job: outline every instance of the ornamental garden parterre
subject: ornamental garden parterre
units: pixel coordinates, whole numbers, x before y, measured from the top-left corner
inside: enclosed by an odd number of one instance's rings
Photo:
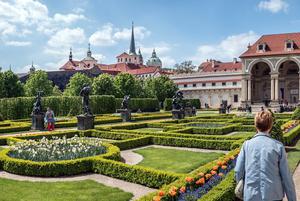
[[[95,129],[79,131],[69,128],[76,126],[76,120],[73,116],[59,118],[57,124],[62,130],[47,132],[42,132],[14,135],[9,135],[21,131],[27,131],[30,126],[30,119],[8,120],[0,122],[0,128],[2,135],[0,141],[2,148],[0,152],[0,170],[17,175],[41,177],[54,177],[87,174],[99,174],[137,184],[154,189],[151,193],[140,196],[135,200],[142,201],[160,201],[233,200],[235,184],[233,170],[240,147],[244,141],[251,138],[255,133],[253,116],[233,114],[218,114],[213,111],[206,111],[200,110],[196,116],[183,119],[171,119],[171,112],[133,113],[131,122],[123,123],[121,117],[114,114],[100,114],[95,116]],[[283,143],[292,146],[300,135],[300,127],[298,119],[290,114],[275,114],[276,121],[280,123],[283,134]],[[123,152],[131,151],[142,154],[143,160],[134,165],[126,163],[126,158],[123,158]],[[200,158],[206,158],[205,162],[192,161],[188,154],[202,154]],[[143,106],[155,110],[157,106],[154,100],[146,100],[150,104]],[[167,157],[155,158],[155,151],[164,151]],[[185,169],[178,170],[177,164],[190,166]],[[136,105],[141,104],[144,100],[135,101]],[[172,166],[169,170],[164,166]],[[124,197],[124,201],[129,199]]]

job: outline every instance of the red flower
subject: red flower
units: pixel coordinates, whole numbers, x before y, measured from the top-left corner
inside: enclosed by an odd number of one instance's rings
[[[221,167],[223,170],[227,169],[227,167],[228,166],[224,165]]]
[[[199,185],[203,185],[205,183],[205,179],[203,178],[201,178],[195,182],[197,183],[195,184]]]
[[[193,182],[194,179],[191,177],[187,177],[185,178],[186,182],[190,183]]]
[[[184,186],[183,185],[180,189],[181,194],[182,193],[185,193],[186,191],[186,187]]]
[[[217,174],[217,172],[213,170],[211,172],[212,176],[213,175]]]
[[[205,177],[206,179],[210,179],[212,175],[210,174],[206,174]]]
[[[217,171],[219,167],[220,166],[214,166],[212,169],[215,171]]]
[[[204,175],[205,174],[201,172],[197,174],[199,175],[197,176],[203,177]]]
[[[165,194],[165,192],[163,191],[159,191],[158,194],[160,197],[164,196]]]

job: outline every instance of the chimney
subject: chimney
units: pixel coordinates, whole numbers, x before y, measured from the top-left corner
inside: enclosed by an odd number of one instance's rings
[[[237,63],[237,58],[233,58],[233,62],[234,64]]]

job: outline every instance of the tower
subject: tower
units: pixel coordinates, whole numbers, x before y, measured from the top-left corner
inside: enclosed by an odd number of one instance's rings
[[[138,53],[139,59],[139,64],[143,64],[143,56],[142,56],[140,48],[139,49]]]
[[[153,49],[152,55],[147,62],[147,66],[152,66],[161,68],[162,67],[162,63],[159,57],[157,57],[155,49]]]
[[[72,61],[72,48],[70,48],[69,59],[69,61]]]
[[[131,39],[129,53],[131,55],[137,55],[136,52],[135,46],[134,31],[134,24],[132,21],[132,28]]]

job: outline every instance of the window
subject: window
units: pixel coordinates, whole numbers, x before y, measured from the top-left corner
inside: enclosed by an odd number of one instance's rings
[[[294,41],[292,40],[286,40],[285,43],[285,50],[288,51],[292,51],[294,48]]]
[[[134,57],[135,60],[138,58]]]
[[[216,86],[216,83],[214,82],[213,81],[212,86]]]
[[[236,93],[234,96],[234,102],[237,103],[238,101],[238,95]]]
[[[226,86],[226,82],[222,82],[222,86]]]
[[[206,83],[202,83],[202,87],[206,87]]]
[[[286,48],[291,48],[292,46],[292,42],[291,44],[290,42],[286,44]]]
[[[184,84],[184,88],[187,88],[187,84]]]
[[[263,44],[261,44],[258,46],[258,50],[262,51],[264,48],[263,49]]]
[[[265,52],[266,50],[266,43],[260,43],[262,44],[258,44],[257,49],[258,52]]]
[[[131,58],[129,58],[129,62],[131,62]]]
[[[234,82],[232,83],[234,87],[235,86],[237,85],[237,82]]]
[[[194,83],[193,86],[194,87],[198,86]]]
[[[127,62],[127,58],[125,58],[125,62]]]

